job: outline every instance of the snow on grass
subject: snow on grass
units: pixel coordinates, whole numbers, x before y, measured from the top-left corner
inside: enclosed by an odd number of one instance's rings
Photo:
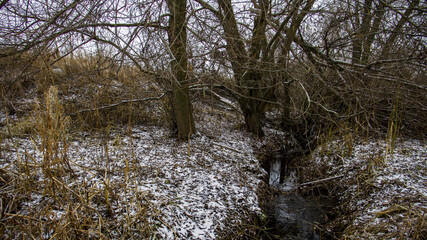
[[[391,147],[384,141],[365,141],[357,143],[352,143],[336,140],[319,147],[313,154],[314,168],[326,170],[328,176],[344,175],[333,185],[339,186],[336,194],[342,204],[342,213],[348,213],[349,217],[341,219],[343,224],[347,225],[343,236],[348,239],[391,239],[396,237],[406,239],[421,239],[426,236],[427,192],[427,147],[425,143],[417,140],[409,140],[398,142],[391,153],[386,151]]]
[[[98,237],[119,238],[124,236],[129,238],[194,239],[216,239],[217,233],[239,224],[240,220],[251,214],[261,213],[256,192],[261,183],[261,178],[265,175],[252,151],[252,141],[248,135],[228,127],[220,127],[211,123],[197,125],[202,133],[187,142],[179,142],[169,137],[169,132],[163,128],[151,126],[134,127],[130,134],[122,131],[113,131],[107,136],[93,136],[87,133],[74,134],[68,141],[68,150],[67,157],[73,172],[68,176],[64,176],[62,180],[67,189],[73,190],[68,199],[47,198],[44,191],[45,175],[40,168],[43,156],[39,139],[24,138],[4,139],[1,145],[0,168],[6,172],[15,172],[20,176],[24,177],[23,163],[31,165],[33,190],[22,199],[15,215],[7,217],[25,216],[37,209],[42,210],[51,205],[56,207],[44,214],[47,222],[58,221],[66,221],[78,211],[83,211],[81,205],[71,203],[78,198],[85,205],[93,224],[86,223],[91,235]],[[30,236],[19,232],[6,230],[5,236],[9,238]],[[47,227],[42,236],[49,238],[55,235],[55,229]],[[203,135],[203,129],[216,132],[215,137]],[[65,206],[75,206],[75,211],[71,211]]]

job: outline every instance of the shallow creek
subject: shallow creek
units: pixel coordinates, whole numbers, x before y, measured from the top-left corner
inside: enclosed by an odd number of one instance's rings
[[[326,200],[322,196],[310,197],[301,196],[297,190],[297,181],[296,170],[288,169],[286,156],[278,154],[271,159],[269,173],[269,184],[275,194],[274,198],[267,205],[267,212],[270,222],[271,232],[275,239],[305,239],[307,240],[328,239],[318,234],[315,228],[324,221],[325,217],[324,211],[328,206],[330,207],[332,203]]]

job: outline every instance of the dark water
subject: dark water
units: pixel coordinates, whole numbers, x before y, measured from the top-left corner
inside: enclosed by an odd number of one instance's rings
[[[315,240],[326,239],[321,237],[316,229],[325,219],[324,209],[332,204],[320,196],[314,197],[304,197],[299,194],[297,190],[297,177],[294,171],[282,171],[284,170],[277,166],[286,167],[286,164],[280,159],[274,159],[270,166],[270,175],[269,182],[275,193],[273,200],[267,205],[267,211],[270,222],[269,227],[271,227],[271,236],[268,238],[279,239],[291,239]],[[275,161],[282,161],[281,165]],[[280,176],[280,174],[284,175],[286,176]]]
[[[316,200],[308,200],[304,198],[297,193],[282,193],[272,202],[269,214],[272,219],[272,225],[275,235],[279,236],[278,239],[321,239],[319,235],[315,230],[316,226],[323,221],[323,214]]]

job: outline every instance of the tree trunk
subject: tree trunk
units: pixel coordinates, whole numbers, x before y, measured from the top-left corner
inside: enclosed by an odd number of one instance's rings
[[[365,41],[366,36],[370,29],[370,27],[372,16],[371,10],[373,0],[365,0],[363,8],[362,23],[358,28],[356,32],[353,40],[352,53],[352,63],[356,64],[360,64],[363,48],[363,44]],[[358,17],[358,14],[355,15]]]
[[[168,0],[167,4],[171,14],[170,16],[168,33],[169,41],[169,46],[174,59],[171,63],[173,76],[172,83],[172,96],[173,112],[176,123],[177,131],[177,137],[180,139],[186,139],[195,132],[195,126],[191,107],[189,89],[189,82],[187,72],[188,60],[187,51],[186,16],[187,11],[186,8],[187,0]]]
[[[362,62],[363,64],[367,64],[370,59],[371,55],[371,50],[375,37],[379,31],[379,28],[384,16],[385,12],[385,5],[383,1],[380,1],[375,11],[374,16],[374,21],[368,35],[365,40],[364,45],[363,43]]]
[[[262,128],[261,117],[264,115],[265,103],[261,85],[262,83],[262,74],[260,74],[260,67],[257,62],[260,56],[262,46],[265,45],[266,12],[268,1],[260,1],[263,10],[256,18],[253,31],[251,46],[249,53],[246,51],[243,39],[240,34],[237,26],[237,22],[232,7],[231,0],[217,0],[224,17],[220,19],[222,25],[225,33],[225,38],[227,42],[227,53],[230,58],[232,67],[239,91],[240,95],[239,100],[239,104],[244,115],[246,129],[260,137],[264,135]]]
[[[240,85],[241,89],[240,91],[242,95],[239,99],[239,103],[245,119],[245,124],[246,128],[249,132],[253,133],[259,137],[264,137],[264,132],[262,128],[262,118],[264,117],[265,109],[267,102],[271,97],[272,93],[274,92],[273,87],[267,87],[263,86],[264,80],[260,70],[255,68],[255,67],[247,71],[248,73],[243,76],[242,85]]]
[[[248,108],[242,108],[242,110],[244,114],[245,121],[245,125],[248,131],[255,134],[255,135],[259,137],[263,137],[264,136],[264,132],[262,128],[262,124],[261,120],[264,114],[264,111],[259,111],[255,108],[250,107]],[[247,98],[247,105],[249,105],[258,104],[253,100],[248,100]]]

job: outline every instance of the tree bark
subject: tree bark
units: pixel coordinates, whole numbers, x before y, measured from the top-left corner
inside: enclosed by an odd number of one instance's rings
[[[265,32],[266,32],[267,20],[267,15],[269,7],[269,0],[261,0],[257,2],[260,13],[255,18],[250,47],[249,50],[249,56],[246,62],[246,66],[248,66],[239,83],[240,90],[243,95],[239,101],[241,108],[245,118],[245,124],[248,131],[253,133],[260,137],[265,136],[262,127],[262,117],[263,119],[267,99],[269,98],[270,89],[267,85],[269,83],[262,72],[265,68],[260,61],[262,54],[267,55],[266,51],[267,43]]]
[[[372,17],[371,9],[373,0],[365,0],[363,8],[362,23],[358,28],[355,33],[354,40],[353,38],[352,55],[352,63],[356,64],[360,64],[362,54],[363,44],[365,41],[366,36],[369,31],[370,27],[370,24]],[[356,17],[358,17],[358,14],[356,14]]]
[[[173,76],[172,83],[172,96],[173,114],[176,122],[177,136],[180,139],[188,139],[196,130],[190,101],[189,84],[187,69],[188,65],[187,46],[186,19],[187,8],[186,8],[187,0],[167,0],[167,4],[170,11],[169,28],[168,32],[169,42],[169,46],[174,59],[172,60],[171,64]]]
[[[383,19],[383,17],[385,13],[385,5],[383,1],[380,1],[375,11],[374,16],[374,21],[371,28],[370,29],[368,36],[367,35],[363,45],[362,60],[361,60],[363,64],[367,64],[371,55],[371,48],[375,38],[379,30],[380,25]]]
[[[239,91],[241,95],[238,100],[240,106],[245,118],[245,123],[246,129],[260,137],[264,136],[261,119],[264,114],[265,104],[262,86],[262,75],[260,71],[261,67],[257,62],[261,54],[262,46],[266,46],[265,30],[267,22],[266,17],[269,1],[261,0],[260,3],[261,13],[257,16],[254,24],[253,35],[251,41],[251,46],[248,53],[245,48],[244,42],[238,30],[237,24],[230,0],[217,0],[223,16],[220,20],[224,30],[227,43],[227,53],[231,60],[232,67]]]

